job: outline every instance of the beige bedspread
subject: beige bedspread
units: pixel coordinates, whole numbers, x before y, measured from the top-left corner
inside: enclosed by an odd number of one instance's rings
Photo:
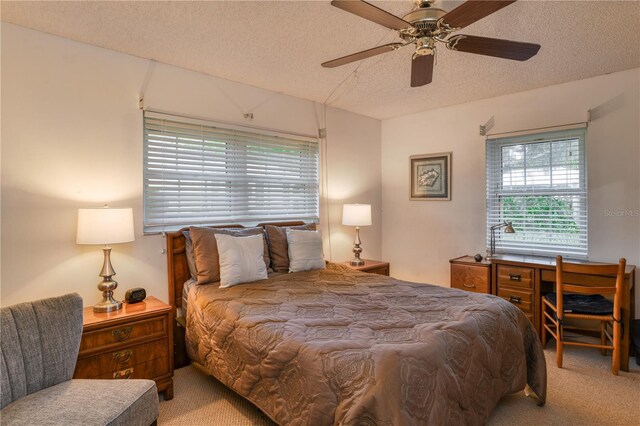
[[[436,425],[483,424],[503,395],[522,390],[527,382],[544,404],[546,394],[546,368],[541,345],[532,326],[519,309],[500,298],[429,285],[405,282],[382,276],[357,272],[343,266],[330,263],[327,269],[275,276],[268,280],[222,289],[213,284],[194,287],[190,292],[186,336],[189,355],[225,384],[252,402],[280,425],[400,425],[425,424]]]

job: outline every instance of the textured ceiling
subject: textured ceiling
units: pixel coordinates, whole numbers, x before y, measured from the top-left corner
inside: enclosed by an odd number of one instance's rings
[[[527,62],[519,62],[439,49],[432,84],[419,88],[409,88],[411,47],[334,69],[321,68],[321,62],[378,45],[398,40],[394,32],[331,6],[328,1],[312,1],[112,2],[13,2],[1,1],[1,20],[67,38],[303,98],[313,100],[380,119],[581,79],[640,66],[640,1],[525,1],[521,0],[464,29],[460,33],[538,43],[542,45],[539,54]],[[414,8],[411,1],[373,1],[377,6],[401,16]],[[438,1],[435,5],[450,10],[462,2],[458,1]],[[349,75],[359,66],[356,75]]]

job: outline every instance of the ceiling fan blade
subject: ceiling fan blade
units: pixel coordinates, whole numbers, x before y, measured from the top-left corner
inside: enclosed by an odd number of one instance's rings
[[[329,61],[322,63],[321,65],[326,68],[332,68],[336,67],[364,59],[381,54],[393,51],[403,46],[403,43],[392,43],[380,46],[379,46],[342,57]]]
[[[465,52],[520,61],[526,61],[537,54],[541,46],[537,44],[474,36],[460,35],[454,35],[448,39],[447,47],[452,50]]]
[[[364,1],[358,0],[334,0],[330,3],[336,7],[391,29],[398,30],[412,27],[411,24],[396,16]]]
[[[412,59],[411,76],[411,87],[419,87],[431,83],[432,79],[434,64],[434,55],[420,55]]]
[[[453,28],[463,28],[499,10],[515,2],[516,0],[493,1],[477,0],[469,0],[451,11],[441,18],[443,22]]]

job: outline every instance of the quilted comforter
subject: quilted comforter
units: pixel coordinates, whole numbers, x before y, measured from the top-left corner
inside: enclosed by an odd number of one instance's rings
[[[188,355],[223,383],[253,403],[280,425],[345,425],[484,424],[503,395],[523,390],[528,383],[543,405],[546,397],[546,367],[541,345],[533,327],[518,308],[497,297],[435,286],[401,281],[388,277],[354,271],[342,265],[329,263],[326,270],[277,275],[267,280],[221,289],[215,284],[195,286],[189,291],[186,334]]]

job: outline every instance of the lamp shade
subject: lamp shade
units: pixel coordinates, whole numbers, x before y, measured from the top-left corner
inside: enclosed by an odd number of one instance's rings
[[[371,205],[367,204],[343,204],[343,215],[342,224],[352,226],[366,226],[371,225]]]
[[[78,209],[78,222],[76,244],[112,244],[130,242],[135,240],[132,208],[97,208],[93,209]]]

